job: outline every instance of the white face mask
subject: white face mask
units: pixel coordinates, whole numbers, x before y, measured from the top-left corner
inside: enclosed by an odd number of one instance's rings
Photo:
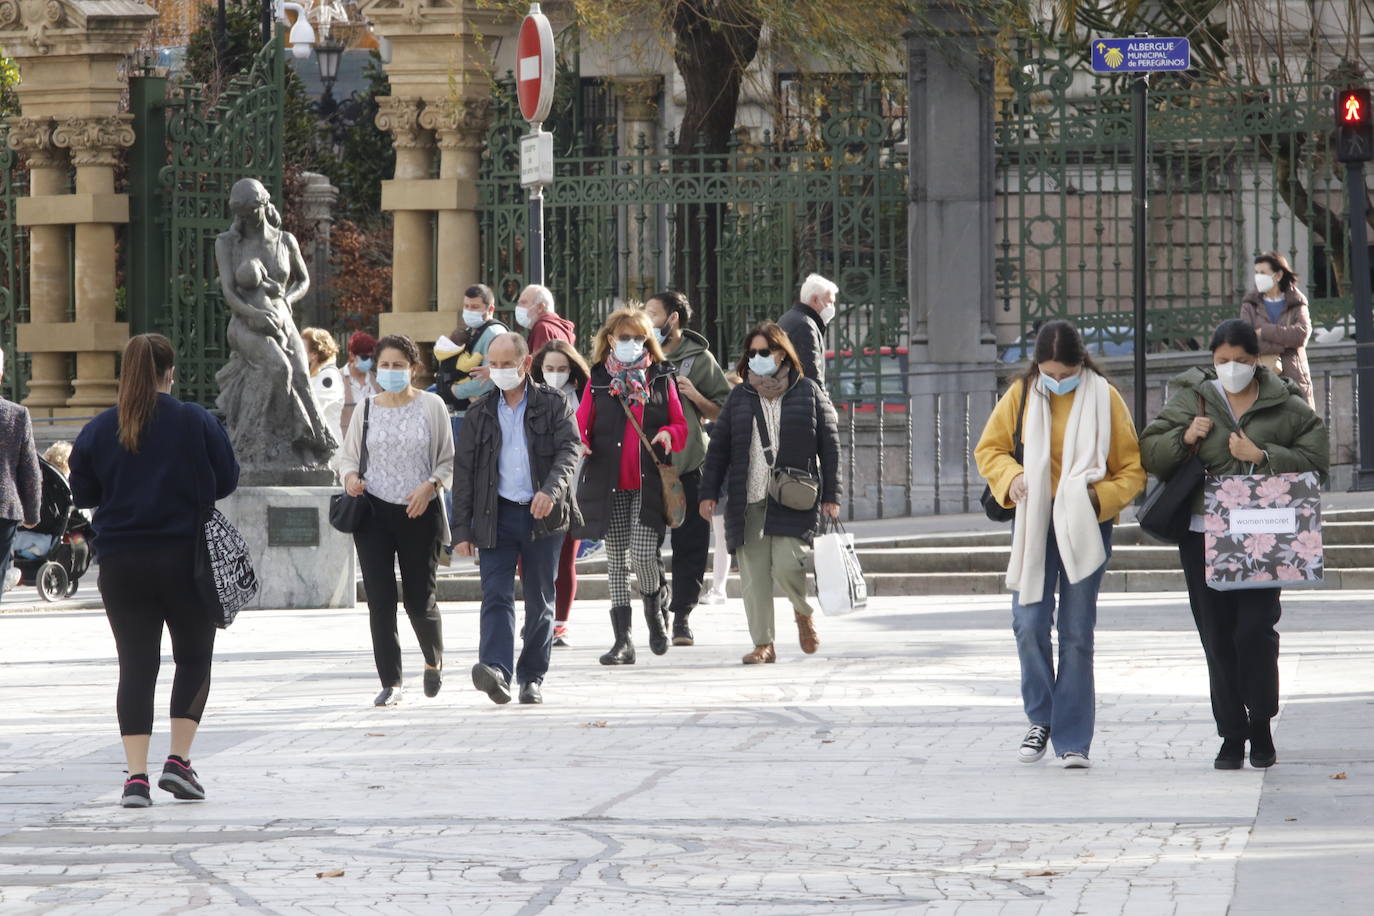
[[[1275,285],[1273,275],[1256,273],[1253,278],[1256,290],[1262,294],[1270,291]]]
[[[567,384],[570,378],[570,371],[564,371],[555,372],[547,370],[544,374],[546,384],[556,389],[561,389]]]
[[[834,318],[836,314],[836,306],[832,304],[825,307],[819,314],[819,316],[822,322],[828,325]]]
[[[522,327],[529,329],[532,323],[529,316],[529,309],[523,306],[517,306],[514,312],[515,321]]]
[[[1217,375],[1224,389],[1230,393],[1237,394],[1243,391],[1252,382],[1256,369],[1254,365],[1231,361],[1216,366]]]
[[[476,329],[485,323],[486,317],[485,311],[463,309],[463,320],[466,326],[472,329]]]
[[[490,373],[490,379],[496,387],[503,391],[508,391],[519,387],[523,381],[523,377],[519,368],[491,368]]]

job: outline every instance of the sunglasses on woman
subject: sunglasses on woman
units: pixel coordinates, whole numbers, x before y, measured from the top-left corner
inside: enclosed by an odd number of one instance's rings
[[[751,349],[747,349],[744,354],[746,359],[756,356],[763,357],[769,357],[774,353],[778,352],[778,348],[773,348],[769,348]]]

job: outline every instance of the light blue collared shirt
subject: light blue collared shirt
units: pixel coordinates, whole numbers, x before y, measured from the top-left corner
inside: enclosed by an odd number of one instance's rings
[[[501,444],[498,460],[498,495],[502,498],[513,502],[526,503],[533,499],[534,489],[524,422],[524,418],[528,401],[528,381],[520,401],[514,408],[509,406],[503,392],[497,392],[497,411],[501,434]]]

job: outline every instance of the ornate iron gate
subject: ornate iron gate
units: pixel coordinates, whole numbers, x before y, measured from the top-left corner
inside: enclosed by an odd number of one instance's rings
[[[0,122],[0,347],[4,352],[4,375],[0,387],[0,395],[15,402],[21,401],[25,395],[28,376],[29,357],[17,353],[17,326],[28,318],[28,231],[16,222],[16,201],[26,195],[28,173],[21,168],[18,155],[7,146],[8,127]]]
[[[1241,299],[1249,287],[1252,256],[1267,249],[1285,253],[1303,275],[1316,326],[1331,327],[1347,323],[1351,304],[1343,293],[1347,247],[1342,224],[1344,187],[1328,150],[1332,90],[1309,70],[1300,80],[1286,82],[1276,70],[1264,83],[1163,87],[1150,92],[1149,338],[1151,351],[1204,344],[1218,321],[1237,315]],[[1021,360],[1038,324],[1051,318],[1070,317],[1107,353],[1128,351],[1132,338],[1130,184],[1132,124],[1128,89],[1078,71],[1063,51],[1025,46],[1010,72],[1011,94],[1002,102],[996,133],[999,205],[998,272],[1002,310],[999,332],[1005,360]]]
[[[839,363],[830,375],[838,387],[861,385],[864,398],[901,397],[906,379],[878,349],[904,347],[908,339],[907,252],[907,164],[905,146],[892,142],[889,113],[858,108],[835,112],[818,132],[784,142],[765,133],[761,146],[733,146],[725,156],[673,149],[662,155],[641,139],[628,155],[591,151],[581,135],[573,140],[571,154],[557,157],[555,184],[545,192],[545,280],[559,300],[561,313],[577,322],[586,341],[609,311],[627,299],[641,299],[666,286],[684,289],[697,304],[714,303],[717,325],[700,329],[724,361],[737,356],[738,340],[754,321],[777,317],[795,302],[800,282],[809,272],[820,272],[840,284],[839,313],[831,340]],[[511,307],[524,282],[527,209],[519,178],[519,137],[526,132],[509,82],[498,85],[479,184],[483,278],[497,291],[503,309]]]
[[[179,397],[211,406],[219,390],[214,376],[230,357],[225,337],[228,318],[219,284],[214,253],[215,238],[229,226],[228,195],[233,184],[245,176],[260,179],[278,203],[282,200],[285,67],[281,33],[258,53],[249,70],[235,77],[213,106],[207,105],[199,85],[185,84],[168,88],[165,79],[146,75],[133,78],[131,90],[138,139],[131,154],[131,217],[130,316],[133,333],[156,331],[166,334],[177,348]]]

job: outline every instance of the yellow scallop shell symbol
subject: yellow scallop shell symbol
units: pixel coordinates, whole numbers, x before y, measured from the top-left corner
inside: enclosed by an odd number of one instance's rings
[[[1104,55],[1104,61],[1108,67],[1115,69],[1121,66],[1124,61],[1124,56],[1120,49],[1114,47],[1107,50]]]

